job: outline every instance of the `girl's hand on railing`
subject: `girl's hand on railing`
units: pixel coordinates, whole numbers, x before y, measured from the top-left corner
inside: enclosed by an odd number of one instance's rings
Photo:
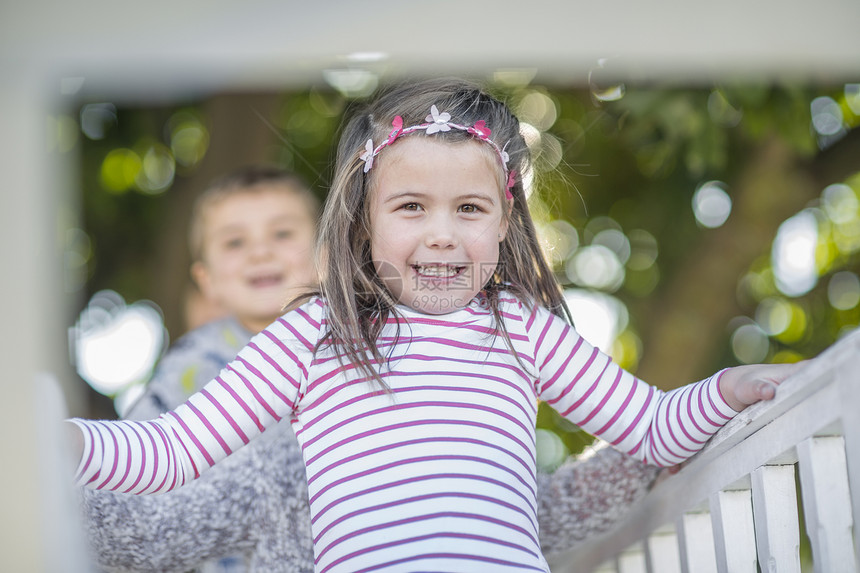
[[[806,361],[790,364],[759,364],[738,366],[725,370],[720,377],[719,388],[723,397],[732,408],[739,412],[748,406],[761,400],[770,400],[775,396],[778,385],[790,376],[803,365]]]

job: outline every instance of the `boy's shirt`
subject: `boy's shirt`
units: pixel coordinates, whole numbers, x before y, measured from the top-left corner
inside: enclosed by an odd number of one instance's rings
[[[129,409],[124,415],[125,419],[144,420],[157,418],[161,414],[176,407],[217,375],[220,371],[251,339],[252,333],[247,330],[232,316],[207,323],[183,335],[172,345],[159,363],[144,393]]]

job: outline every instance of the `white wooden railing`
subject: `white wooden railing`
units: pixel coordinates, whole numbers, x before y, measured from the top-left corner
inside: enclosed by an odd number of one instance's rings
[[[798,573],[809,570],[818,573],[857,573],[860,544],[854,525],[860,518],[860,329],[841,339],[782,384],[775,399],[749,407],[712,438],[711,442],[678,473],[657,484],[615,529],[570,551],[548,557],[553,573],[712,573]],[[800,559],[801,529],[804,525],[811,549],[812,568]]]

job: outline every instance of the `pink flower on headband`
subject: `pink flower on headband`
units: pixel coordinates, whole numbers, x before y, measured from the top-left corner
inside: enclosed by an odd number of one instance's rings
[[[513,199],[513,194],[510,192],[516,183],[517,170],[511,170],[508,175],[505,192],[506,192],[506,198],[509,200]]]
[[[372,139],[368,139],[365,146],[365,152],[361,154],[360,159],[366,163],[363,170],[365,174],[371,169],[373,165],[374,155],[374,148]]]
[[[385,142],[386,145],[389,145],[395,141],[401,134],[403,130],[403,121],[402,117],[398,115],[393,118],[392,124],[393,128]]]
[[[467,128],[467,132],[480,139],[485,140],[489,139],[491,135],[491,130],[486,126],[486,122],[483,120],[479,120],[471,127]]]
[[[431,105],[431,114],[425,117],[425,121],[431,123],[426,127],[426,132],[428,135],[439,132],[445,132],[450,131],[451,127],[448,123],[451,119],[451,115],[449,113],[445,112],[440,113],[435,105]]]

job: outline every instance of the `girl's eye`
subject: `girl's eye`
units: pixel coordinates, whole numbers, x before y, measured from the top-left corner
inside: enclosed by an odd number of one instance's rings
[[[401,208],[404,210],[411,211],[416,211],[420,209],[420,207],[418,203],[412,202],[413,203],[408,203],[404,204]]]
[[[471,204],[467,204],[460,207],[460,211],[466,213],[476,213],[480,211],[480,209],[477,205]]]
[[[224,245],[226,249],[231,250],[241,248],[245,242],[240,238],[234,238],[229,240],[225,241]]]
[[[283,229],[275,232],[275,238],[280,239],[289,239],[293,234],[291,230]]]

